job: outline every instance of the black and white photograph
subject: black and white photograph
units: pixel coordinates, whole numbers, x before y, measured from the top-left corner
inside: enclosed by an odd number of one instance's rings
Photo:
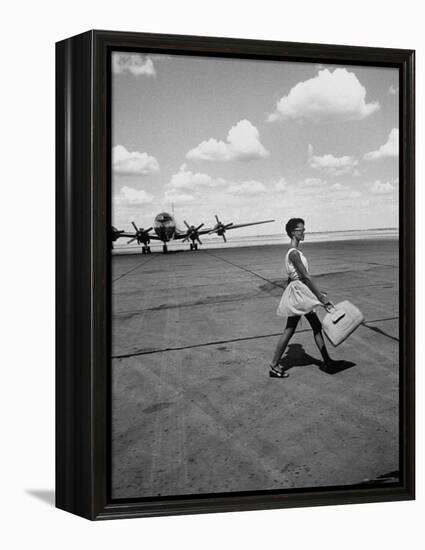
[[[343,4],[334,0],[295,2],[220,0],[207,4],[193,0],[36,2],[7,3],[3,15],[2,148],[3,155],[2,354],[2,536],[1,548],[59,550],[133,548],[185,550],[324,550],[415,549],[423,536],[425,478],[420,471],[425,459],[425,373],[421,365],[425,352],[425,288],[419,283],[425,270],[424,159],[420,152],[424,143],[425,37],[419,2],[411,0],[395,5],[363,0]]]
[[[381,66],[266,60],[115,50],[110,53],[111,125],[111,182],[110,275],[111,309],[111,494],[112,500],[314,489],[389,486],[400,482],[399,189],[399,69]]]

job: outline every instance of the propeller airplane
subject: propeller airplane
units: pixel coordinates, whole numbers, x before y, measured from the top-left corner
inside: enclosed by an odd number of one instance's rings
[[[182,242],[190,241],[190,250],[198,250],[198,244],[202,246],[201,235],[210,234],[215,234],[222,237],[224,242],[228,242],[225,235],[226,231],[249,226],[273,222],[276,220],[268,220],[238,224],[232,222],[224,224],[219,219],[216,213],[215,217],[217,222],[214,227],[201,229],[205,226],[204,222],[197,226],[191,225],[185,220],[186,231],[178,230],[175,220],[173,216],[166,212],[161,212],[155,218],[153,226],[146,229],[138,227],[134,221],[131,222],[136,233],[132,233],[112,227],[111,234],[111,239],[113,243],[120,238],[130,238],[127,244],[136,241],[138,245],[142,245],[142,254],[151,253],[150,242],[152,240],[162,241],[164,254],[168,251],[167,242],[174,240],[182,240]],[[150,234],[153,229],[156,234]]]

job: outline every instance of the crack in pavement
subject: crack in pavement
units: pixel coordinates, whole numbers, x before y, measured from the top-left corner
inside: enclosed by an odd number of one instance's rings
[[[287,287],[280,284],[273,280],[267,278],[245,267],[238,264],[232,262],[217,255],[213,254],[209,251],[203,250],[202,252],[221,260],[233,266],[252,274],[257,277],[271,284],[276,287],[284,289]],[[335,275],[342,274],[348,274],[357,273],[357,270],[345,270],[341,271],[314,274],[314,278],[331,277]],[[383,283],[363,285],[356,286],[352,287],[346,287],[341,290],[353,288],[361,288],[369,286],[377,286],[389,284],[395,284],[390,282],[383,282]],[[380,264],[369,262],[368,263],[375,266],[396,267],[398,266],[389,266],[384,264]],[[369,271],[369,268],[363,271]],[[281,279],[285,280],[284,276]]]
[[[117,281],[134,271],[141,267],[147,263],[151,261],[156,257],[154,256],[147,259],[143,262],[132,268],[128,271],[112,280],[112,284],[113,283]]]
[[[172,351],[178,351],[202,347],[245,341],[280,336],[282,332],[268,334],[235,338],[226,340],[220,340],[201,343],[184,346],[180,346],[163,348],[146,349],[126,354],[114,355],[111,359],[119,359],[130,358],[136,356],[147,355]],[[393,340],[399,341],[398,339],[388,334],[376,327],[367,326],[372,323],[394,320],[398,320],[398,317],[391,317],[389,318],[377,319],[369,321],[365,321],[362,325],[376,332]],[[297,330],[297,334],[311,331],[311,328]]]
[[[367,324],[363,323],[364,326],[369,329],[377,333],[387,337],[395,341],[399,342],[399,338],[392,336],[385,332],[381,329],[377,327],[369,326]]]
[[[233,266],[252,274],[257,277],[277,287],[282,288],[286,288],[281,285],[276,283],[268,278],[264,277],[253,271],[240,265],[234,263],[230,261],[205,250],[202,251],[202,252],[221,260],[226,263]]]

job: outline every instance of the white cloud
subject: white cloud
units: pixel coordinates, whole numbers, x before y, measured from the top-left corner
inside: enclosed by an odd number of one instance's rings
[[[333,193],[328,195],[331,196],[339,201],[344,201],[347,199],[354,199],[358,198],[362,196],[361,192],[357,190],[351,190],[349,186],[342,184],[338,182],[331,185],[329,189],[335,191],[339,193]]]
[[[236,195],[258,195],[263,193],[267,190],[263,183],[257,181],[251,180],[253,181],[247,181],[240,183],[236,183],[232,184],[228,187],[226,191],[231,194]]]
[[[284,178],[281,178],[275,185],[275,190],[279,192],[283,192],[287,191],[288,185],[288,184]]]
[[[316,187],[322,187],[326,185],[327,183],[326,181],[321,179],[322,178],[305,178],[304,180],[300,182],[303,187],[315,188]]]
[[[143,190],[137,190],[127,186],[123,186],[118,195],[115,195],[113,201],[114,205],[129,206],[137,206],[151,203],[155,197]]]
[[[335,184],[331,185],[331,189],[333,189],[337,191],[345,190],[349,189],[349,187],[344,185],[340,183],[333,183]]]
[[[165,190],[164,199],[166,202],[173,203],[177,205],[181,205],[190,203],[194,201],[195,197],[188,193],[182,193],[175,189]]]
[[[265,192],[266,188],[264,184],[258,181],[250,180],[241,182],[229,181],[222,178],[214,178],[204,173],[194,173],[187,169],[187,165],[183,164],[177,173],[172,176],[170,181],[166,186],[166,200],[181,204],[205,196],[206,191],[214,191],[218,186],[220,189],[220,193],[228,193],[232,195],[240,195],[251,196],[258,195]],[[286,185],[284,179],[275,184],[281,186]],[[212,201],[212,195],[208,195]]]
[[[394,186],[389,182],[383,183],[378,180],[372,184],[371,189],[370,189],[373,194],[386,194],[390,193],[394,191]]]
[[[351,172],[354,167],[358,165],[358,161],[354,157],[350,156],[335,157],[331,154],[326,154],[322,156],[315,156],[313,153],[313,147],[309,144],[308,151],[308,163],[312,168],[325,171],[330,174],[335,175],[342,175]]]
[[[118,145],[112,148],[112,159],[113,171],[118,174],[133,175],[145,175],[159,171],[159,164],[155,157],[151,156],[146,153],[134,152],[129,152],[123,145]]]
[[[251,124],[248,120],[241,120],[229,130],[227,137],[227,142],[219,141],[212,138],[199,144],[198,146],[190,150],[186,155],[187,159],[224,161],[237,160],[249,160],[265,158],[269,156],[269,152],[264,147],[261,143],[259,133],[256,127]]]
[[[337,68],[332,73],[329,69],[320,70],[315,77],[297,84],[289,91],[288,95],[283,97],[277,102],[276,109],[268,118],[269,121],[292,119],[304,119],[316,122],[326,122],[364,119],[380,108],[379,102],[365,103],[366,89],[361,84],[355,74],[343,68]]]
[[[365,154],[363,158],[366,160],[375,160],[386,157],[398,157],[399,153],[399,132],[398,128],[393,128],[390,133],[387,142],[383,145],[377,150]]]
[[[388,92],[389,95],[395,95],[399,92],[399,88],[393,85],[390,85]]]
[[[187,169],[187,165],[183,164],[180,168],[178,173],[172,175],[170,182],[167,185],[169,189],[178,190],[195,190],[201,187],[215,187],[224,181],[223,180],[215,179],[208,175],[203,173],[194,173]]]
[[[115,74],[129,73],[135,76],[139,76],[143,75],[150,76],[155,76],[156,72],[151,58],[142,54],[134,53],[129,53],[117,52],[112,54],[112,69]]]

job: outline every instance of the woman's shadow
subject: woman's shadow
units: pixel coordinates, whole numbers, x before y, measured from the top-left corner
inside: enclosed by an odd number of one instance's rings
[[[318,366],[321,371],[330,375],[334,375],[357,365],[356,364],[350,361],[338,360],[333,362],[332,366],[326,366],[324,362],[313,357],[306,353],[302,345],[300,344],[289,344],[286,354],[279,364],[287,370],[296,367],[302,367],[314,365]]]

